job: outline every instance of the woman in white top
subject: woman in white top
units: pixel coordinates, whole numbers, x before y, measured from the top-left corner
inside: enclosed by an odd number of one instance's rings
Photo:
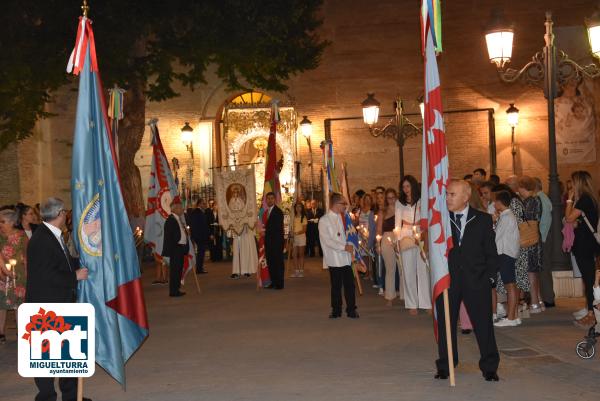
[[[412,175],[406,175],[401,182],[401,190],[399,199],[396,203],[396,213],[395,217],[400,250],[401,251],[403,284],[404,288],[405,307],[411,315],[417,315],[419,309],[424,309],[430,313],[432,307],[431,299],[430,276],[420,251],[418,233],[420,234],[419,222],[420,218],[419,186],[417,181]]]
[[[30,239],[34,231],[37,229],[38,225],[36,224],[37,220],[37,217],[34,210],[31,206],[23,204],[17,205],[18,221],[17,227],[23,230],[29,239]]]
[[[294,253],[295,271],[291,277],[304,277],[304,253],[306,244],[306,240],[307,218],[305,212],[304,206],[301,202],[297,202],[294,207],[293,234],[293,247]]]
[[[381,240],[379,246],[379,250],[383,258],[385,266],[385,287],[384,296],[387,302],[387,306],[392,306],[392,302],[398,294],[395,287],[396,271],[400,274],[400,267],[398,266],[396,252],[396,239],[394,236],[394,231],[396,227],[395,222],[395,206],[397,199],[397,192],[392,188],[388,188],[385,192],[385,204],[384,209],[380,210],[377,219],[377,234],[381,236]],[[400,284],[400,298],[403,298],[402,284]]]
[[[520,238],[518,226],[516,218],[510,208],[512,196],[508,191],[500,191],[495,193],[495,209],[497,214],[496,231],[495,241],[497,248],[500,276],[507,291],[507,298],[508,304],[507,317],[493,324],[498,327],[508,327],[520,325],[521,321],[517,316],[517,309],[519,297],[519,293],[516,284],[516,262],[520,252]]]

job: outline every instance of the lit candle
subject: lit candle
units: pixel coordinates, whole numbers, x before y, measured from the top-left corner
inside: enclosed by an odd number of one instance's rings
[[[380,242],[382,238],[383,237],[379,234],[376,235],[376,239],[379,243]]]

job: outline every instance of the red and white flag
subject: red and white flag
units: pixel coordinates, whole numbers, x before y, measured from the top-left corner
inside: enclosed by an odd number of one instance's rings
[[[432,298],[434,306],[434,329],[437,340],[437,312],[435,308],[435,302],[450,285],[450,278],[448,266],[448,254],[453,245],[449,214],[446,202],[446,191],[449,177],[448,158],[444,126],[440,82],[434,42],[434,34],[431,22],[431,10],[427,10],[428,1],[424,0],[422,17],[423,37],[424,41],[423,45],[425,62],[425,81],[422,170],[421,217],[421,227],[423,231],[427,231],[428,245],[428,255],[432,287]]]
[[[164,225],[166,220],[171,213],[171,201],[180,195],[177,194],[177,188],[171,172],[159,134],[158,128],[156,124],[157,120],[151,120],[150,125],[152,136],[152,142],[153,150],[146,216],[144,235],[145,241],[152,247],[155,258],[162,261],[162,255],[164,236]],[[181,280],[195,266],[195,254],[192,242],[188,235],[189,252],[184,259],[184,265]]]

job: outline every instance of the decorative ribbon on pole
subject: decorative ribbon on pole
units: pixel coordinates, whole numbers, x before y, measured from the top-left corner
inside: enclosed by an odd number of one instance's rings
[[[109,100],[108,111],[108,115],[111,120],[112,125],[113,141],[115,147],[115,151],[117,158],[117,164],[119,161],[119,153],[118,130],[119,120],[122,120],[124,117],[123,109],[124,99],[124,94],[126,91],[115,84],[113,88],[109,90],[110,95]]]

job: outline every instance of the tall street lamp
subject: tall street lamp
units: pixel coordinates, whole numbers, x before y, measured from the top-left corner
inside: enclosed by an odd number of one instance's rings
[[[309,150],[310,160],[310,174],[311,196],[311,200],[314,199],[314,182],[313,159],[313,154],[311,144],[312,126],[312,122],[306,117],[308,116],[304,116],[300,123],[300,130],[302,135],[306,138]]]
[[[512,171],[515,176],[516,174],[516,156],[517,152],[515,140],[515,128],[518,123],[519,113],[519,109],[514,106],[514,103],[510,103],[510,107],[506,110],[507,116],[507,121],[511,129],[511,144],[512,166]]]
[[[194,165],[193,140],[193,128],[189,124],[189,122],[185,122],[185,125],[181,129],[181,140],[185,145],[187,150],[190,154],[190,159],[187,164],[188,168],[187,174],[188,184],[188,188],[187,191],[184,184],[182,181],[182,186],[183,198],[186,199],[191,196],[193,175]]]
[[[561,85],[574,78],[588,77],[593,78],[600,76],[600,69],[593,63],[585,66],[581,66],[569,58],[567,54],[555,48],[554,42],[553,25],[551,12],[547,10],[545,25],[546,31],[544,36],[545,42],[544,48],[533,56],[531,61],[520,69],[505,68],[506,64],[510,62],[512,54],[512,45],[514,34],[512,27],[505,21],[501,13],[495,13],[492,17],[492,22],[485,36],[490,61],[496,65],[501,81],[508,83],[513,83],[520,80],[526,83],[541,86],[544,91],[544,95],[547,100],[548,120],[549,159],[549,183],[550,197],[553,203],[551,232],[552,246],[552,269],[558,270],[566,264],[566,259],[560,246],[562,242],[561,231],[562,208],[557,163],[555,128],[555,117],[554,100],[561,95]],[[600,50],[600,22],[596,16],[587,22],[589,40],[593,54],[598,57]]]
[[[366,99],[362,102],[363,114],[363,122],[368,125],[370,134],[374,137],[378,137],[391,138],[395,140],[398,146],[399,156],[399,166],[400,180],[404,175],[404,167],[403,148],[406,140],[412,137],[417,136],[422,133],[422,128],[414,124],[403,115],[403,106],[401,98],[397,97],[394,103],[395,114],[383,128],[377,128],[373,126],[378,122],[380,104],[375,98],[373,93],[368,93]]]

